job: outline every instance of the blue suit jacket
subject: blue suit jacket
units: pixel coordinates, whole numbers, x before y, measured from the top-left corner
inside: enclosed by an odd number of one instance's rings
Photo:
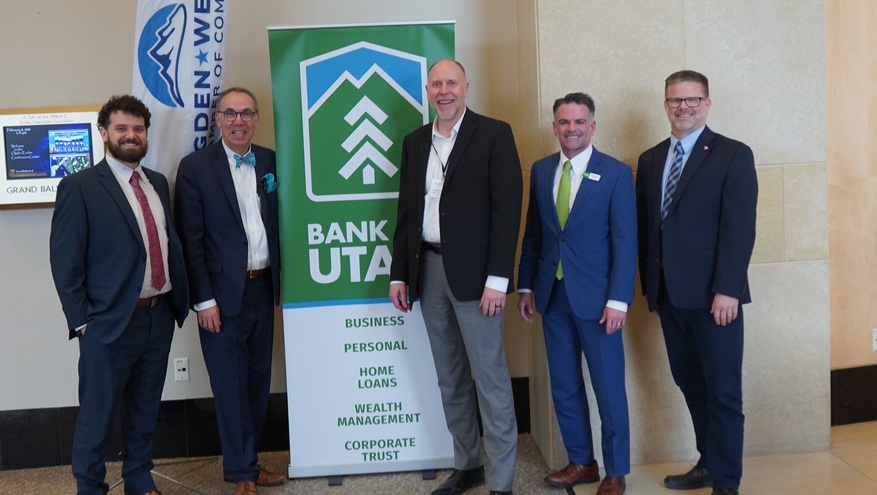
[[[224,146],[220,142],[211,145],[184,158],[179,165],[175,188],[175,204],[177,224],[182,242],[190,280],[191,300],[194,305],[215,298],[223,315],[234,316],[240,312],[246,275],[248,255],[247,239]],[[268,241],[270,268],[274,291],[274,305],[280,304],[280,260],[277,191],[268,192],[263,188],[261,178],[270,173],[276,175],[275,154],[273,150],[255,145],[250,146],[256,157],[255,169],[261,206],[261,213]]]
[[[536,308],[541,314],[545,311],[556,276],[558,260],[562,260],[565,285],[575,314],[582,319],[600,319],[607,301],[611,299],[631,304],[633,299],[637,246],[637,223],[632,171],[628,166],[594,148],[587,169],[588,173],[600,175],[599,180],[583,179],[574,201],[565,228],[561,231],[554,200],[554,179],[559,160],[559,152],[534,162],[531,172],[530,200],[519,268],[519,289],[531,289],[535,295]]]
[[[87,323],[87,333],[103,343],[113,342],[122,333],[133,312],[140,293],[146,267],[147,253],[134,213],[106,160],[102,160],[94,167],[63,178],[58,186],[50,236],[50,260],[53,277],[67,321],[70,338],[75,337],[75,329]],[[181,327],[188,311],[188,287],[181,245],[170,216],[169,192],[166,178],[161,173],[142,168],[160,198],[167,227],[169,279],[172,285],[169,301],[176,321]]]
[[[646,151],[639,158],[637,177],[637,201],[639,217],[639,250],[641,283],[651,311],[656,308],[662,262],[666,287],[673,306],[684,309],[710,309],[715,292],[734,297],[744,304],[751,301],[747,277],[747,271],[755,240],[757,189],[757,179],[752,150],[744,144],[715,133],[706,127],[696,142],[685,165],[668,214],[662,225],[660,217],[663,172],[669,151],[669,139]]]

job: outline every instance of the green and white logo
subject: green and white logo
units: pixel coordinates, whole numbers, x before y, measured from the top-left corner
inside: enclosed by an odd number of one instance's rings
[[[400,145],[406,133],[430,121],[425,91],[426,58],[366,42],[359,42],[301,62],[302,113],[304,142],[304,164],[307,196],[316,202],[398,198]]]

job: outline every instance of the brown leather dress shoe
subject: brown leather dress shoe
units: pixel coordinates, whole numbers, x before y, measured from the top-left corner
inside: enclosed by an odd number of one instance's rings
[[[600,480],[599,467],[595,460],[591,464],[587,465],[576,464],[571,462],[562,470],[548,475],[544,479],[545,482],[553,486],[564,488],[568,488],[580,483],[593,483]]]
[[[256,484],[252,481],[242,481],[235,484],[235,495],[258,495]]]
[[[256,466],[259,470],[259,474],[255,482],[259,486],[263,486],[267,487],[280,485],[286,481],[286,476],[280,473],[270,471],[257,464]]]
[[[262,466],[258,464],[255,466],[259,473],[254,483],[258,486],[276,486],[285,482],[287,478],[282,474],[269,471]],[[231,483],[234,483],[234,478],[232,474],[226,473],[224,475],[224,481]]]
[[[598,488],[596,495],[620,495],[624,494],[626,487],[625,477],[610,477],[606,476],[603,480]]]

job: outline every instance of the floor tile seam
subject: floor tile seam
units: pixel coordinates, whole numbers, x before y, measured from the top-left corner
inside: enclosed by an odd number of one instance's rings
[[[870,476],[854,465],[849,461],[839,456],[830,450],[829,453],[839,461],[846,465],[852,469],[864,478],[869,480],[873,485],[877,486],[877,479]]]

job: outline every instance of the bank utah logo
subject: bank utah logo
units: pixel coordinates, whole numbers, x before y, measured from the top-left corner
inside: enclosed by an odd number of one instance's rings
[[[186,32],[187,16],[186,7],[182,4],[172,4],[158,10],[146,23],[140,35],[137,53],[140,73],[147,89],[158,100],[169,107],[185,107],[180,88],[180,57]]]
[[[426,73],[426,58],[365,42],[360,42],[301,62],[302,108],[306,189],[309,199],[316,202],[398,198],[399,169],[402,141],[405,135],[428,121],[429,117],[425,91]]]

